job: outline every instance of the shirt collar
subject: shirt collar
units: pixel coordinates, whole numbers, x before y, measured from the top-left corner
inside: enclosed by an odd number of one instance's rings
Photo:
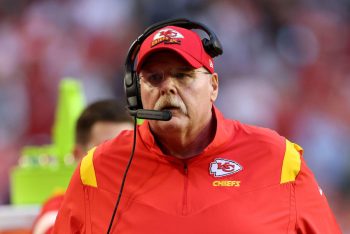
[[[201,154],[212,154],[223,149],[221,149],[228,141],[232,141],[235,130],[236,124],[231,124],[236,122],[234,121],[225,119],[223,115],[217,107],[213,105],[212,111],[214,116],[216,119],[216,131],[215,136],[213,140],[204,150]],[[152,133],[150,130],[149,123],[146,119],[144,122],[138,129],[140,138],[150,150],[160,155],[164,155],[163,154],[160,149],[156,143]]]

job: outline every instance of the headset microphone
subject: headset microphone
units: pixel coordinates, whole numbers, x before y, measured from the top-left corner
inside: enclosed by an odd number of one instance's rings
[[[169,121],[172,117],[171,111],[167,110],[160,111],[156,110],[140,109],[137,110],[129,110],[129,113],[137,118],[142,119],[156,120],[165,121]]]

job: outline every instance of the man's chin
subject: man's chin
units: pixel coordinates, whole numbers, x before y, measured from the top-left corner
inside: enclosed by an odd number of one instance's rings
[[[150,121],[150,123],[152,127],[152,129],[158,129],[164,131],[173,131],[176,129],[181,129],[184,125],[184,120],[180,117],[182,116],[174,115],[173,115],[171,119],[168,121]]]

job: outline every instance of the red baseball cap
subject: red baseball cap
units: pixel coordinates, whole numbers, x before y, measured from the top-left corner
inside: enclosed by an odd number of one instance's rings
[[[202,42],[198,34],[193,31],[184,28],[173,26],[167,26],[156,31],[146,38],[142,44],[139,51],[138,58],[138,62],[136,67],[136,71],[139,72],[145,60],[150,54],[163,50],[170,50],[175,52],[181,56],[185,60],[194,68],[199,68],[203,66],[212,73],[214,73],[214,65],[213,60],[210,55],[207,54],[203,47]]]

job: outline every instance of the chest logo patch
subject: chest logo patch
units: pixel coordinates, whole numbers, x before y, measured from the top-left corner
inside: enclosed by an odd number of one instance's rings
[[[230,175],[238,172],[242,170],[244,168],[239,164],[231,160],[219,158],[218,158],[211,162],[209,168],[209,173],[213,175],[215,177],[221,177]]]

